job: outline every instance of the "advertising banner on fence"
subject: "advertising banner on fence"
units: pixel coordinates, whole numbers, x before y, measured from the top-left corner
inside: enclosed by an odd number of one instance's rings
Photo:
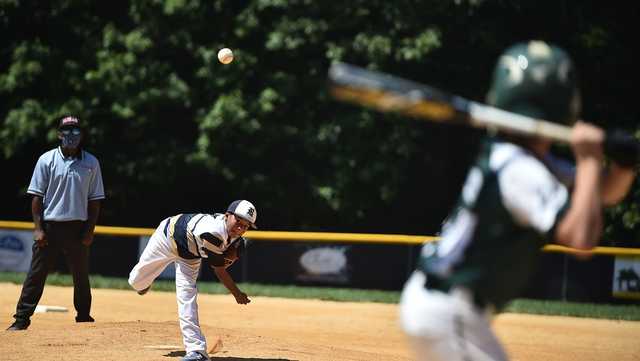
[[[387,290],[400,290],[408,277],[415,267],[414,262],[420,245],[354,244],[311,242],[299,242],[295,243],[262,241],[250,243],[243,257],[246,267],[242,269],[244,282],[275,284],[291,284],[305,286],[321,286]]]
[[[613,277],[613,296],[619,298],[636,299],[640,299],[640,257],[619,256],[615,258]]]
[[[33,231],[4,230],[0,230],[0,271],[27,272],[29,269],[32,253],[33,237]]]
[[[296,271],[296,280],[306,282],[318,282],[332,284],[346,284],[351,281],[348,266],[348,246],[334,246],[306,246],[301,250]]]

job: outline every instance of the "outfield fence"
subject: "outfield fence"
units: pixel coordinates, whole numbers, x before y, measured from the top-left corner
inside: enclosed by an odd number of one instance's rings
[[[356,233],[261,231],[246,231],[245,236],[251,243],[237,266],[230,271],[241,282],[342,286],[362,288],[398,289],[415,268],[420,246],[425,243],[439,241],[439,236],[418,235]],[[599,247],[586,251],[550,244],[541,249],[546,255],[542,257],[537,280],[532,280],[532,297],[569,300],[619,298],[640,300],[640,248]],[[92,245],[92,272],[100,275],[126,277],[155,228],[104,226],[95,227],[96,236],[100,239]],[[32,222],[0,221],[0,270],[27,271],[29,266],[32,240],[30,232],[35,228]],[[173,269],[169,268],[163,273],[166,278],[172,277]],[[206,272],[200,276],[205,279],[214,277]],[[589,261],[576,261],[577,255]]]
[[[249,239],[257,241],[315,242],[381,244],[418,245],[439,240],[438,236],[390,234],[348,233],[322,232],[263,231],[262,231],[247,231],[244,236]],[[546,245],[542,250],[547,252],[623,256],[640,256],[640,248],[606,247],[597,247],[588,251],[579,250],[559,245]],[[150,236],[156,228],[123,227],[113,226],[98,226],[94,229],[96,234],[137,237],[142,236]],[[33,222],[13,221],[0,221],[0,229],[34,230]]]

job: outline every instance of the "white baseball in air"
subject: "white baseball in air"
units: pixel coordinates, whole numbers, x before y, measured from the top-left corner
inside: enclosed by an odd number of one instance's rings
[[[234,58],[233,53],[230,48],[223,48],[219,50],[218,54],[218,58],[220,62],[224,64],[228,64],[232,62]]]

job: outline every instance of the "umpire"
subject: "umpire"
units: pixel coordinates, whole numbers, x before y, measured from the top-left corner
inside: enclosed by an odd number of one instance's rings
[[[94,238],[94,229],[99,213],[101,200],[105,197],[99,161],[93,155],[82,149],[83,131],[79,118],[72,116],[62,116],[58,122],[58,138],[61,142],[60,146],[41,155],[36,164],[27,193],[33,196],[31,206],[33,220],[35,228],[30,269],[24,282],[21,294],[16,307],[15,321],[7,330],[26,330],[30,324],[30,319],[42,295],[48,273],[55,266],[60,250],[64,253],[73,277],[74,287],[74,306],[77,313],[75,322],[95,322],[90,314],[91,302],[91,293],[88,273],[89,259],[89,248]]]

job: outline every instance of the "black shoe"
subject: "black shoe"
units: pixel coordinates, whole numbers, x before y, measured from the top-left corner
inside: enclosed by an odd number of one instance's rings
[[[136,292],[140,295],[143,295],[147,293],[150,290],[151,286],[148,287],[142,290]]]
[[[95,322],[95,321],[91,316],[87,315],[88,316],[76,316],[75,320],[79,323],[82,322]]]
[[[8,329],[7,327],[7,331],[16,331],[25,330],[29,327],[30,323],[30,319],[23,320],[25,319],[17,319]]]

